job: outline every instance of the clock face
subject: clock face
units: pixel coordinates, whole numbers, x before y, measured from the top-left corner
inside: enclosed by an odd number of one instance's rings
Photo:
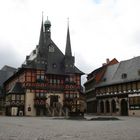
[[[54,46],[50,45],[49,48],[49,52],[54,52]]]

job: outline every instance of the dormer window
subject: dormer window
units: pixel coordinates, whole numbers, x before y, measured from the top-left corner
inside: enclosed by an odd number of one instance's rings
[[[122,79],[126,79],[127,78],[127,74],[125,73],[122,74]]]
[[[103,82],[107,81],[106,80],[106,78],[103,78]]]
[[[49,52],[54,52],[54,46],[50,45],[49,48]]]

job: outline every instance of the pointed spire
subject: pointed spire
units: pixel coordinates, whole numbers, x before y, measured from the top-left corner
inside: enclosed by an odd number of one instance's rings
[[[43,25],[44,27],[43,22],[43,11],[42,14],[42,20],[40,33],[39,46],[42,46],[44,42],[44,29]]]
[[[65,55],[68,56],[72,56],[71,47],[70,35],[69,28],[69,18],[68,20],[68,24],[67,35],[66,46]]]

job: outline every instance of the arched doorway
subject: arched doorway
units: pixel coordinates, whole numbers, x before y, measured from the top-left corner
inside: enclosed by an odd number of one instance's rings
[[[100,112],[103,113],[104,113],[104,102],[102,100],[100,103]]]
[[[126,100],[124,99],[122,99],[121,102],[121,115],[124,116],[128,116],[128,105]]]
[[[110,104],[108,100],[106,102],[106,113],[110,113]]]
[[[115,100],[113,100],[111,101],[112,113],[115,113],[116,111],[116,104]]]

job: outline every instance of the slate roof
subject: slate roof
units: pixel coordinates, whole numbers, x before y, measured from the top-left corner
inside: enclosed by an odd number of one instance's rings
[[[2,97],[4,93],[3,93],[2,89],[3,91],[3,83],[17,71],[17,69],[6,65],[0,70],[0,97]]]
[[[107,67],[106,71],[102,79],[102,83],[101,81],[97,86],[105,86],[113,84],[125,83],[126,82],[135,81],[140,80],[140,56],[127,60],[123,61],[121,61],[121,62]],[[126,74],[126,78],[122,78],[123,73],[124,74]]]
[[[25,92],[24,88],[23,88],[21,83],[20,82],[16,82],[8,93],[13,94],[24,94]]]
[[[4,66],[0,71],[0,86],[2,86],[5,81],[14,74],[17,70],[18,69],[8,66]]]
[[[67,36],[66,47],[65,56],[52,40],[50,34],[51,34],[47,27],[47,31],[45,30],[44,29],[43,22],[42,20],[41,26],[39,42],[39,46],[38,44],[36,48],[30,55],[31,56],[27,56],[26,62],[22,65],[22,67],[27,68],[44,69],[45,69],[47,74],[57,74],[62,75],[67,74],[66,71],[66,63],[70,64],[69,65],[73,63],[73,66],[74,64],[74,57],[72,56],[71,49],[70,36],[69,29],[68,27]],[[77,73],[82,75],[83,74],[75,65],[72,70],[70,67],[69,72],[73,73]]]

